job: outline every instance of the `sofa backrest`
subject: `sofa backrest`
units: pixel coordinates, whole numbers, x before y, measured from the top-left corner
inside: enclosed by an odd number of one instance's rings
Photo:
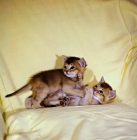
[[[40,71],[57,68],[61,68],[63,63],[62,55],[71,56],[84,57],[86,60],[88,65],[85,73],[84,80],[85,84],[93,85],[98,82],[103,75],[105,79],[117,92],[117,99],[121,100],[122,102],[132,106],[137,106],[137,62],[137,4],[135,0],[107,0],[109,1],[101,0],[93,0],[87,1],[69,0],[71,1],[61,0],[21,1],[15,0],[14,2],[2,0],[4,1],[0,1],[0,40],[1,57],[0,61],[1,65],[0,72],[1,75],[0,80],[0,91],[2,103],[5,111],[9,111],[21,108],[24,108],[24,99],[32,93],[30,92],[6,99],[5,95],[10,93],[23,86],[32,75]]]

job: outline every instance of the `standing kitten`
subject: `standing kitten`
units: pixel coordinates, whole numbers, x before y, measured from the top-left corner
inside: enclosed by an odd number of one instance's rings
[[[105,82],[104,78],[102,77],[100,81],[97,85],[93,86],[93,88],[86,86],[84,92],[85,90],[85,95],[84,97],[80,97],[75,95],[67,95],[63,96],[63,94],[59,98],[58,94],[60,94],[59,92],[53,93],[51,98],[51,96],[49,96],[43,101],[43,105],[46,106],[50,106],[54,104],[54,105],[69,106],[86,105],[104,104],[106,104],[112,102],[116,95],[116,90],[112,90],[112,88],[109,84]],[[52,100],[54,99],[53,98],[55,99],[56,96],[56,100]],[[48,100],[49,102],[46,101]]]
[[[40,104],[47,96],[49,94],[57,91],[61,89],[62,91],[71,95],[76,95],[82,97],[84,96],[84,92],[81,90],[75,88],[76,86],[76,84],[79,80],[79,86],[84,86],[83,81],[83,76],[85,69],[87,65],[85,60],[84,58],[72,57],[67,58],[66,56],[63,56],[64,60],[64,64],[63,69],[57,69],[46,71],[41,72],[35,75],[29,80],[28,84],[16,91],[15,92],[8,95],[6,95],[6,97],[10,97],[14,95],[18,94],[27,90],[32,90],[32,98],[30,98],[30,102],[31,100],[34,107],[34,108],[38,108],[42,107]]]

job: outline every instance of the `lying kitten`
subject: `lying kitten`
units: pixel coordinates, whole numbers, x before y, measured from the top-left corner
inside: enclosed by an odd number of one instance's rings
[[[70,97],[70,101],[68,105],[70,106],[79,105],[86,105],[90,104],[88,105],[102,104],[106,104],[112,102],[116,96],[116,90],[113,90],[111,86],[107,83],[105,81],[103,76],[97,85],[93,86],[92,90],[88,87],[87,91],[84,97],[82,98],[79,97],[74,95],[75,96],[68,96]]]
[[[97,85],[93,86],[93,88],[87,86],[86,88],[85,86],[85,95],[84,97],[80,97],[73,95],[66,95],[63,91],[55,92],[57,93],[52,93],[52,96],[47,96],[42,103],[45,107],[54,105],[59,106],[57,105],[64,106],[70,106],[85,105],[89,105],[102,104],[106,104],[112,102],[116,95],[116,90],[112,90],[112,88],[109,84],[105,82],[104,78],[102,77],[100,81]]]
[[[55,92],[61,89],[61,90],[70,95],[76,95],[82,97],[84,96],[84,91],[82,90],[76,89],[76,85],[78,85],[80,87],[84,87],[83,80],[83,76],[85,69],[87,65],[85,60],[84,58],[72,57],[67,58],[66,56],[63,56],[64,60],[64,64],[63,69],[57,69],[46,71],[41,72],[35,75],[29,80],[28,84],[16,91],[15,92],[8,95],[6,95],[6,97],[10,97],[25,91],[27,90],[31,90],[32,92],[32,99],[31,96],[26,101],[26,106],[27,104],[29,108],[30,107],[29,100],[33,103],[34,108],[38,108],[42,107],[41,104],[42,101],[46,98],[48,94]]]

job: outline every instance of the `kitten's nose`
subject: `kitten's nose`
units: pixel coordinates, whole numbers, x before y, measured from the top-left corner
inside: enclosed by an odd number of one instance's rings
[[[69,71],[66,71],[67,74],[69,74]]]

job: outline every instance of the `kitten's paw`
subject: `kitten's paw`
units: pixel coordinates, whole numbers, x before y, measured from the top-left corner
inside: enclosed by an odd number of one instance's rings
[[[67,105],[69,103],[70,99],[69,97],[64,97],[63,100],[67,102]]]
[[[67,105],[66,102],[67,101],[61,100],[60,101],[60,106],[65,107]]]
[[[60,102],[60,106],[65,107],[66,105],[67,107],[70,101],[70,98],[69,97],[65,97],[61,99]]]
[[[82,74],[80,73],[78,73],[77,77],[78,81],[82,78]]]
[[[85,87],[85,92],[88,93],[86,92],[93,94],[93,88],[92,88],[88,86]]]

